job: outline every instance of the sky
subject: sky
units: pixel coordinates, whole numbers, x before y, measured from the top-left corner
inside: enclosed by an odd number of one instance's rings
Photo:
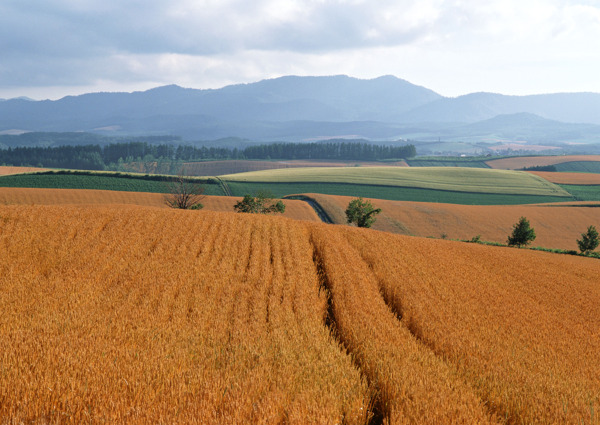
[[[481,91],[515,95],[564,92],[600,92],[600,0],[219,0],[0,0],[0,98],[26,96],[36,99],[56,99],[69,95],[103,91],[138,91],[169,84],[202,89],[256,81],[287,75],[345,75],[366,79],[392,75],[451,97]]]

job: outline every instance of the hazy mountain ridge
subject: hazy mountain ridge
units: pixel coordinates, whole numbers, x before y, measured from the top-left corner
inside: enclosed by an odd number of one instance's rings
[[[91,93],[78,96],[70,96],[57,100],[34,101],[22,99],[11,99],[0,102],[0,133],[14,130],[70,132],[84,131],[115,135],[178,135],[187,140],[208,140],[226,137],[238,137],[260,141],[275,140],[299,141],[335,137],[356,137],[385,139],[416,138],[424,140],[451,139],[483,140],[490,137],[541,142],[591,142],[600,140],[600,93],[566,93],[528,96],[511,96],[489,93],[474,93],[454,98],[446,98],[430,90],[392,76],[363,80],[346,76],[314,77],[287,76],[253,83],[233,85],[217,89],[198,90],[171,85],[133,93]]]

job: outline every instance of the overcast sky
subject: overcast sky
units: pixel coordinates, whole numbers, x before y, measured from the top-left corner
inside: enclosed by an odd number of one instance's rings
[[[331,75],[344,74],[360,78],[372,78],[390,74],[432,89],[445,96],[455,96],[480,91],[516,94],[587,91],[600,92],[600,0],[220,0],[0,0],[0,98],[23,96],[41,99],[98,91],[137,91],[168,84],[197,88],[213,88],[287,75]]]

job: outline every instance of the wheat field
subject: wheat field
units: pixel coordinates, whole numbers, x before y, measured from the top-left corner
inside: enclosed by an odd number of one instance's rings
[[[600,227],[600,202],[578,202],[532,205],[463,205],[370,199],[371,203],[382,210],[372,229],[407,235],[426,237],[469,240],[478,235],[484,241],[505,243],[515,224],[521,216],[526,216],[537,233],[532,245],[546,248],[578,250],[577,241],[590,225]],[[306,194],[320,204],[335,223],[343,225],[346,221],[345,210],[353,197],[316,194]]]
[[[111,190],[69,189],[14,188],[0,187],[0,205],[115,205],[119,204],[126,205],[133,205],[164,208],[168,208],[165,203],[165,195],[156,193],[115,191]],[[313,209],[306,202],[295,200],[285,200],[286,209],[283,216],[298,220],[321,221]],[[243,198],[237,197],[215,196],[206,196],[201,202],[206,210],[213,211],[233,211],[236,203]]]
[[[403,424],[551,424],[574,423],[600,424],[597,412],[600,405],[600,293],[598,260],[523,250],[427,239],[277,217],[205,211],[184,211],[133,205],[0,205],[0,424],[128,423]]]

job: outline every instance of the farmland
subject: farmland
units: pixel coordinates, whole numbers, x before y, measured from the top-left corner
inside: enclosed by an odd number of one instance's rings
[[[324,194],[361,196],[382,199],[448,203],[493,205],[556,202],[575,199],[569,193],[558,186],[530,173],[500,170],[466,168],[418,167],[378,167],[292,168],[226,175],[220,179],[208,177],[197,178],[205,187],[207,195],[226,195],[240,196],[266,189],[279,197],[290,194],[319,192]],[[165,193],[168,189],[164,176],[102,172],[54,172],[45,174],[25,174],[0,177],[0,187],[29,187],[109,190]]]
[[[530,173],[537,175],[553,183],[567,185],[600,185],[600,174],[573,172],[542,172],[530,171]]]
[[[521,169],[527,167],[542,166],[555,165],[564,163],[579,162],[600,162],[600,155],[564,155],[560,156],[536,156],[514,157],[505,158],[486,161],[486,164],[492,168],[497,169]],[[564,169],[563,171],[577,172],[577,169]]]
[[[15,206],[0,206],[0,335],[1,339],[0,423],[345,423],[434,424],[445,423],[600,423],[597,412],[600,401],[600,334],[600,287],[597,282],[598,262],[593,259],[388,234],[370,230],[242,214],[175,210],[136,206]]]
[[[286,168],[317,167],[339,167],[362,166],[407,166],[406,162],[402,161],[393,162],[359,161],[345,161],[297,160],[275,161],[245,160],[225,160],[219,161],[186,162],[181,164],[181,168],[185,171],[186,175],[193,176],[215,176],[263,170]],[[158,162],[137,162],[135,163],[123,164],[123,167],[129,171],[144,173],[159,173],[167,174],[172,167],[170,163],[162,164]]]
[[[521,216],[527,216],[538,235],[532,245],[547,248],[577,250],[576,240],[581,238],[581,234],[591,225],[600,226],[600,203],[593,204],[589,202],[551,205],[523,205],[517,206],[499,205],[495,206],[443,204],[416,202],[390,201],[371,199],[372,205],[383,209],[372,228],[383,231],[414,236],[469,240],[478,235],[485,241],[500,243],[506,243],[507,236],[512,232],[512,227]],[[306,194],[315,200],[335,223],[342,224],[346,222],[345,210],[352,197],[334,196],[319,194]]]
[[[155,193],[127,192],[108,190],[59,189],[17,188],[0,188],[0,205],[132,205],[167,208],[164,195]],[[286,209],[283,215],[292,219],[314,221],[320,221],[313,209],[305,202],[294,200],[285,200]],[[206,196],[201,202],[207,211],[233,211],[234,204],[242,199],[238,197]]]
[[[233,193],[238,196],[245,192],[250,192],[260,187],[267,188],[279,196],[295,193],[317,192],[326,194],[362,196],[381,199],[476,204],[515,204],[553,202],[572,199],[570,194],[556,185],[530,173],[512,171],[469,168],[421,167],[417,168],[381,167],[374,168],[359,167],[355,168],[330,168],[318,169],[312,168],[263,171],[221,176],[227,182]]]
[[[43,168],[29,167],[22,167],[4,166],[0,166],[0,176],[19,174],[26,173],[31,173],[36,172],[47,171],[47,170]]]
[[[502,170],[488,170],[472,168],[421,167],[417,168],[387,167],[377,167],[371,168],[358,167],[354,168],[326,168],[320,169],[310,168],[279,170],[271,170],[220,176],[224,180],[242,182],[276,182],[280,183],[313,182],[345,183],[381,186],[408,187],[480,193],[515,194],[555,196],[569,196],[565,192],[544,180],[528,173]]]
[[[78,172],[60,171],[54,172],[12,175],[0,177],[0,187],[80,189],[111,190],[121,191],[140,192],[167,193],[170,185],[160,176],[155,176],[102,172]],[[224,195],[216,181],[209,179],[198,179],[199,183],[204,184],[206,195]]]

